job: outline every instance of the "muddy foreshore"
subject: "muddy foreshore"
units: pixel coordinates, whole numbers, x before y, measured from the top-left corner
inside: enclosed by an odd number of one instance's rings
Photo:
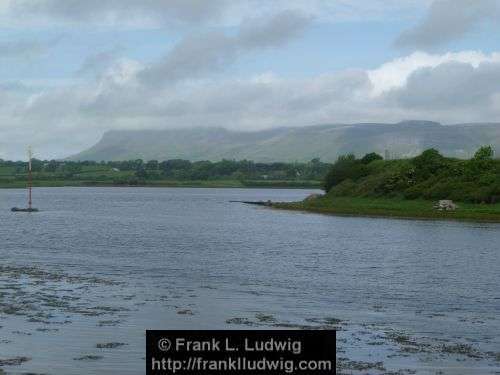
[[[37,267],[0,266],[0,348],[18,347],[16,339],[39,335],[54,336],[83,317],[92,321],[98,329],[105,329],[109,332],[118,331],[128,324],[133,324],[134,313],[146,304],[169,310],[180,318],[196,322],[196,318],[203,315],[203,307],[196,303],[197,295],[206,292],[216,292],[217,288],[205,285],[196,290],[191,289],[169,295],[151,295],[145,298],[137,294],[126,294],[127,283],[96,277],[70,275],[60,272],[45,271]],[[265,329],[338,329],[337,369],[339,374],[446,374],[448,369],[453,369],[453,364],[477,369],[478,373],[494,373],[500,370],[500,352],[482,350],[474,340],[412,335],[406,332],[396,330],[388,325],[375,323],[361,324],[334,316],[318,317],[313,316],[302,319],[284,320],[278,315],[264,311],[256,311],[245,315],[228,317],[218,323],[228,329],[254,328]],[[30,363],[44,370],[38,374],[51,374],[50,369],[37,363],[36,352],[20,350],[14,355],[0,355],[0,374],[35,374]],[[84,344],[79,354],[72,357],[71,361],[91,363],[105,362],[112,351],[126,351],[132,343],[117,341],[111,334],[107,340],[94,342],[92,350],[84,350]],[[88,299],[89,292],[96,294],[96,290],[113,296],[107,304],[98,302],[95,298]],[[384,306],[377,306],[375,311],[384,312]],[[424,370],[421,363],[430,363]],[[484,337],[483,342],[493,338]],[[437,315],[435,319],[446,318]],[[436,362],[444,365],[436,367]]]

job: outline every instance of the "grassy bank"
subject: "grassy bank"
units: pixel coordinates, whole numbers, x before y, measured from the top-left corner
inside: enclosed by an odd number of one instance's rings
[[[63,187],[67,186],[72,187],[189,187],[212,188],[305,188],[316,189],[320,187],[320,181],[301,181],[279,180],[178,180],[147,180],[134,182],[133,184],[123,182],[100,180],[72,180],[57,179],[53,180],[33,180],[33,187]],[[22,188],[26,187],[27,182],[22,180],[0,180],[0,188]]]
[[[410,200],[391,198],[338,197],[327,195],[322,197],[301,202],[285,203],[279,203],[273,204],[273,207],[280,209],[297,210],[329,214],[356,216],[379,217],[409,218],[420,219],[434,219],[457,220],[481,222],[500,222],[500,204],[484,204],[458,203],[459,207],[456,211],[438,211],[433,208],[433,201],[425,200]]]

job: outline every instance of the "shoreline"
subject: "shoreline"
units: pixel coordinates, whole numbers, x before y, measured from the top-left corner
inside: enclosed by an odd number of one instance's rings
[[[255,182],[250,181],[246,182],[242,182],[230,180],[212,181],[160,181],[156,183],[143,183],[133,184],[111,183],[91,181],[55,181],[48,183],[41,183],[34,181],[33,188],[68,187],[120,187],[127,188],[140,187],[163,188],[250,188],[255,189],[259,188],[280,189],[320,189],[320,183],[308,182],[279,181],[275,183],[264,183],[259,181]],[[6,184],[0,183],[0,189],[21,189],[26,188],[26,184]]]
[[[321,197],[310,201],[294,202],[279,202],[273,203],[271,207],[276,209],[330,215],[350,217],[387,218],[410,220],[453,221],[485,223],[500,223],[500,205],[491,205],[459,203],[459,208],[455,211],[438,211],[432,208],[434,201],[425,201],[421,200],[415,201],[410,200],[379,198],[370,199],[354,197],[350,198],[346,197]]]

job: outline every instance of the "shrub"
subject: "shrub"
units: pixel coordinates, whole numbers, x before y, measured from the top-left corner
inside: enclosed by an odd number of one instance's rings
[[[360,160],[357,160],[353,154],[347,154],[339,157],[337,161],[335,162],[326,176],[323,183],[323,187],[326,192],[330,191],[332,187],[333,187],[348,179],[355,181],[362,177],[367,175],[367,170],[364,164],[362,164]]]
[[[489,160],[493,159],[494,154],[493,150],[491,146],[483,146],[479,148],[474,155],[473,160]]]
[[[369,164],[374,161],[379,160],[383,160],[383,157],[380,155],[376,153],[372,152],[367,154],[361,158],[361,163],[365,164]]]
[[[403,196],[408,199],[451,199],[457,201],[480,203],[494,203],[500,201],[500,160],[492,159],[493,151],[488,147],[483,147],[476,152],[475,157],[469,160],[462,160],[444,157],[437,151],[433,149],[426,150],[420,155],[412,159],[404,160],[392,160],[388,161],[375,158],[367,164],[351,155],[341,157],[332,167],[325,181],[325,186],[330,190],[332,195],[379,197]],[[371,158],[367,153],[365,161]]]
[[[414,158],[413,161],[415,168],[416,175],[418,179],[423,180],[438,172],[446,166],[446,162],[444,157],[435,149],[427,149],[420,155]]]

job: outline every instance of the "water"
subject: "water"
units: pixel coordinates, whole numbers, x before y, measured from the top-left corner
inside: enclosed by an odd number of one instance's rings
[[[228,202],[232,200],[258,200],[289,201],[302,199],[313,191],[260,189],[52,188],[35,190],[35,206],[42,210],[37,214],[11,213],[9,208],[23,205],[26,193],[21,190],[0,190],[0,360],[19,358],[19,364],[2,366],[7,373],[84,374],[140,374],[144,372],[144,329],[276,328],[339,327],[339,368],[348,372],[381,373],[398,370],[402,373],[434,374],[493,373],[500,370],[500,225],[434,221],[421,221],[342,217],[283,211]],[[111,348],[96,347],[112,343]]]

